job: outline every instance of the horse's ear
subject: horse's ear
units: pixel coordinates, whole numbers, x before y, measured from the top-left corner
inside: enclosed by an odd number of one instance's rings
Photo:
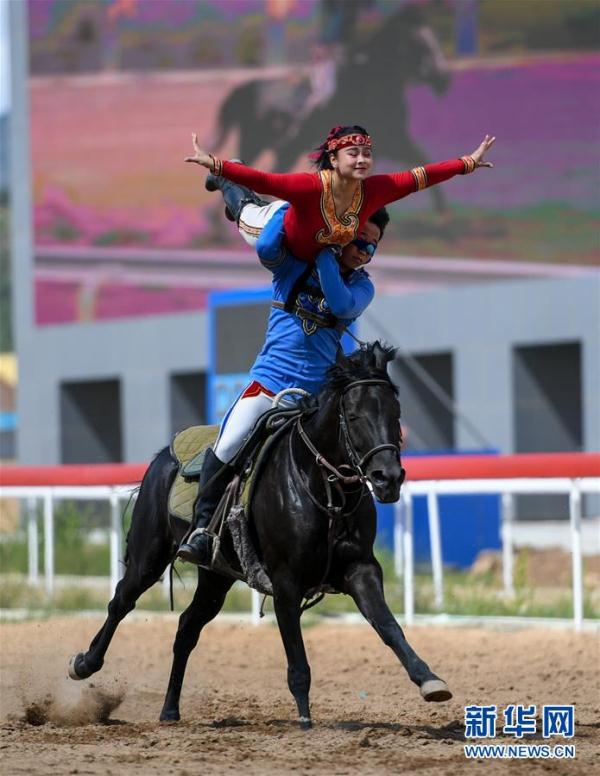
[[[373,354],[376,368],[382,371],[386,371],[388,362],[394,359],[396,351],[394,349],[383,347],[378,341],[374,343],[373,350]]]

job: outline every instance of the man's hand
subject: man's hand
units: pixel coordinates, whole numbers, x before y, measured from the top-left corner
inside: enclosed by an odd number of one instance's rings
[[[189,162],[196,163],[207,168],[212,171],[214,166],[214,158],[210,155],[201,150],[198,144],[197,133],[192,133],[192,137],[194,152],[194,156],[185,158],[184,162]]]
[[[475,163],[476,167],[486,167],[493,168],[493,163],[484,161],[484,156],[494,143],[496,138],[492,136],[486,135],[484,139],[477,149],[470,155]]]

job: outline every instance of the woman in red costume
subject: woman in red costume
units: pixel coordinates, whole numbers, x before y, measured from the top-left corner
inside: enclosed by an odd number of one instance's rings
[[[313,157],[317,171],[313,173],[294,173],[284,174],[266,173],[235,162],[221,160],[199,149],[196,134],[192,135],[195,155],[184,160],[207,167],[212,174],[207,181],[209,190],[221,189],[232,218],[237,221],[243,205],[254,201],[256,208],[244,208],[244,222],[248,221],[247,211],[253,210],[252,223],[239,223],[241,233],[255,241],[265,223],[284,202],[275,202],[263,207],[249,193],[249,198],[227,201],[228,181],[244,187],[288,201],[290,205],[284,216],[284,245],[297,258],[311,262],[326,244],[344,246],[355,240],[370,215],[383,206],[429,186],[441,183],[457,175],[470,173],[479,167],[493,167],[483,158],[496,139],[488,134],[472,154],[435,164],[417,167],[409,171],[369,176],[373,163],[372,141],[365,128],[354,126],[334,127]]]

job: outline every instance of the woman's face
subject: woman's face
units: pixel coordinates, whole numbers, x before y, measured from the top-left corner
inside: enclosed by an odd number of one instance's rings
[[[372,168],[373,164],[372,149],[364,146],[349,146],[330,154],[330,160],[333,167],[342,177],[358,180],[362,180],[368,176]]]

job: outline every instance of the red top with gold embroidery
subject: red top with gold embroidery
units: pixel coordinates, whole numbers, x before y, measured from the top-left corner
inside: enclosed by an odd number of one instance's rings
[[[269,195],[289,201],[291,205],[285,215],[284,222],[286,246],[294,256],[305,261],[313,261],[324,245],[345,245],[354,240],[370,215],[383,206],[429,186],[440,183],[457,175],[472,172],[476,165],[470,157],[463,157],[402,172],[382,175],[373,175],[358,183],[354,197],[348,210],[339,217],[335,210],[331,183],[332,170],[326,170],[314,173],[281,174],[267,173],[236,163],[215,159],[215,173],[263,194]]]

